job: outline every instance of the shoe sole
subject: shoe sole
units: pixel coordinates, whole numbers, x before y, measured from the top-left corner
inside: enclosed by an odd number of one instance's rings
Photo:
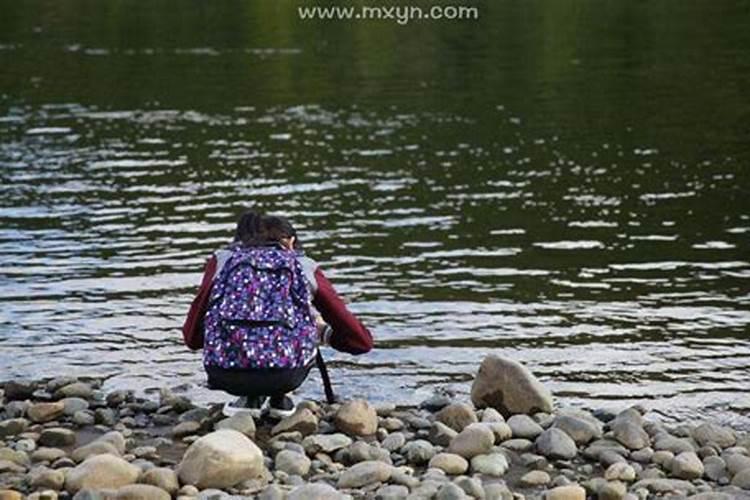
[[[256,420],[260,418],[262,413],[261,409],[239,408],[230,407],[226,404],[222,409],[222,414],[227,417],[231,417],[236,415],[240,413],[245,413],[249,414],[252,418]]]

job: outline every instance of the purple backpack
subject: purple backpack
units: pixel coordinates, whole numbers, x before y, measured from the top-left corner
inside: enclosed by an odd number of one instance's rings
[[[317,328],[311,312],[311,299],[302,268],[295,252],[276,247],[239,247],[234,249],[214,281],[205,321],[204,365],[228,369],[298,368],[306,365],[314,359],[317,351]]]

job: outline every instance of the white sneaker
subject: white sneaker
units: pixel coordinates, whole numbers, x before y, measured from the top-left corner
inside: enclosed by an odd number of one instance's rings
[[[283,419],[295,414],[296,406],[293,400],[288,396],[285,395],[281,397],[270,397],[264,405],[263,410],[265,412],[273,419]]]
[[[234,401],[228,402],[223,407],[222,412],[225,416],[230,417],[239,413],[244,412],[249,413],[255,420],[261,416],[261,411],[265,403],[266,398],[260,397],[250,398],[243,396]]]

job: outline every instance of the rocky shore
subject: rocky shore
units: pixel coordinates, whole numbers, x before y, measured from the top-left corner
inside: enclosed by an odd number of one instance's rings
[[[158,400],[141,398],[128,391],[102,392],[100,379],[58,378],[46,381],[7,381],[0,392],[0,500],[29,499],[123,500],[220,499],[304,500],[357,498],[458,500],[462,499],[629,500],[656,498],[711,500],[750,498],[750,436],[710,423],[668,427],[649,417],[644,407],[625,408],[618,414],[565,409],[526,368],[513,361],[491,355],[483,361],[472,386],[471,401],[458,401],[449,394],[436,394],[414,409],[357,400],[328,405],[312,401],[300,401],[295,414],[279,422],[257,419],[244,412],[227,419],[219,406],[197,407],[186,397],[162,388]]]

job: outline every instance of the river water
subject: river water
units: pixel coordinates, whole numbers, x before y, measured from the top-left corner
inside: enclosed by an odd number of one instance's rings
[[[68,374],[108,376],[107,386],[143,389],[186,383],[206,401],[222,398],[205,390],[199,355],[183,348],[179,331],[207,255],[228,241],[238,212],[244,204],[292,218],[306,246],[376,337],[377,349],[363,357],[327,352],[338,393],[415,403],[444,385],[464,395],[483,355],[493,352],[527,363],[565,405],[617,408],[637,402],[677,419],[713,417],[745,427],[750,421],[750,301],[749,82],[747,8],[744,2],[480,2],[479,21],[418,23],[299,21],[293,3],[175,2],[0,2],[0,379]],[[316,374],[302,387],[301,394],[320,397],[322,390]]]

